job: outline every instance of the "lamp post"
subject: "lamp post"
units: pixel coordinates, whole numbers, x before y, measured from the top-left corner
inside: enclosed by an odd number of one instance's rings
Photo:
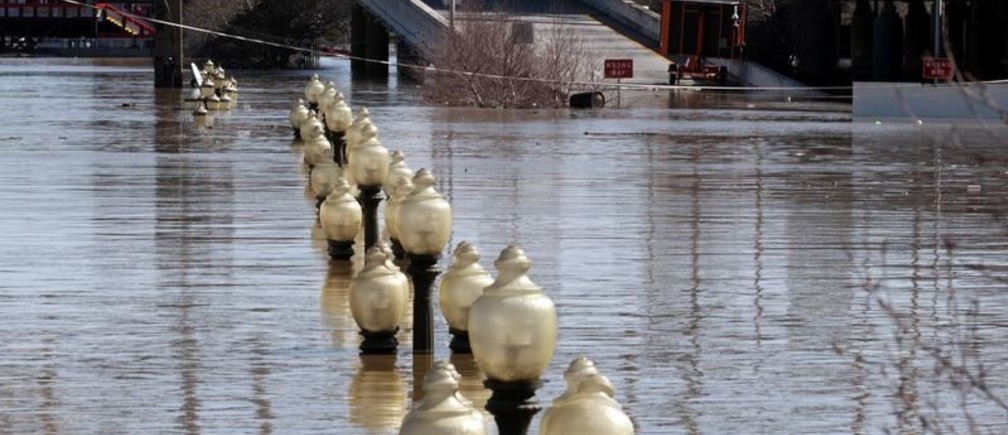
[[[324,128],[316,118],[315,121],[310,121],[303,124],[302,135],[305,143],[303,151],[305,165],[310,169],[317,165],[332,162],[332,147],[328,140],[324,137]]]
[[[424,396],[403,419],[399,435],[438,435],[449,434],[484,435],[488,433],[482,413],[474,409],[471,402],[463,397],[459,392],[461,375],[457,372],[452,364],[438,360],[424,378],[423,385]]]
[[[332,103],[327,108],[324,114],[326,127],[329,132],[329,139],[333,148],[334,154],[333,159],[338,166],[343,167],[346,161],[345,156],[347,144],[346,137],[346,132],[353,120],[351,108],[346,104],[342,93],[337,92]]]
[[[320,210],[321,205],[339,181],[343,180],[342,170],[332,162],[324,162],[313,167],[309,175],[309,187],[315,195],[316,199],[316,212]]]
[[[367,249],[364,268],[353,280],[350,287],[350,301],[351,314],[361,330],[361,334],[364,338],[360,348],[362,354],[395,354],[398,343],[395,335],[399,328],[398,324],[405,311],[409,288],[408,280],[390,261],[382,246],[375,246]]]
[[[300,127],[303,122],[307,121],[310,116],[310,112],[304,104],[304,100],[299,98],[292,105],[289,116],[289,122],[294,134],[295,139],[301,139]]]
[[[361,108],[346,133],[346,145],[343,157],[345,162],[345,166],[352,165],[353,155],[356,149],[372,138],[377,137],[378,133],[377,127],[371,122],[369,112],[366,108]],[[353,185],[359,184],[353,177],[354,175],[352,171],[347,171],[348,182]]]
[[[414,352],[430,352],[433,339],[430,293],[435,278],[440,272],[437,266],[437,262],[451,235],[452,213],[450,204],[434,189],[435,179],[427,169],[419,169],[413,179],[414,190],[400,203],[397,219],[397,223],[400,240],[410,261],[407,272],[413,281],[414,295],[413,315],[414,321],[413,342]]]
[[[210,98],[214,93],[214,86],[211,79],[208,76],[200,85],[199,89],[201,102],[198,105],[194,113],[196,115],[206,115],[209,108],[208,102]]]
[[[309,104],[309,109],[314,110],[318,110],[319,98],[324,90],[324,84],[319,79],[318,74],[312,74],[312,75],[309,81],[305,86],[304,91],[305,98]]]
[[[320,93],[318,101],[318,111],[321,113],[325,113],[328,108],[330,104],[332,104],[338,91],[336,90],[332,81],[326,81],[323,86],[323,91]]]
[[[477,249],[467,241],[463,241],[458,244],[453,253],[454,261],[440,282],[439,291],[439,301],[442,312],[449,326],[449,331],[452,336],[450,348],[454,353],[471,353],[468,329],[469,315],[472,304],[483,293],[483,289],[491,285],[494,281],[490,273],[479,264],[480,255]]]
[[[238,87],[237,80],[232,76],[228,76],[226,80],[227,80],[224,90],[225,94],[231,98],[234,103],[237,103],[238,93]]]
[[[620,404],[613,399],[614,391],[608,379],[599,373],[592,362],[586,358],[580,357],[572,361],[564,374],[567,385],[566,391],[553,402],[552,407],[545,412],[540,422],[540,435],[631,435],[635,433],[633,424],[629,417],[624,413]]]
[[[360,205],[353,196],[349,194],[349,187],[343,179],[339,179],[319,208],[319,219],[328,241],[328,252],[332,260],[349,260],[353,254],[353,242],[360,230],[362,218],[362,213]]]
[[[365,249],[368,249],[376,243],[379,237],[378,216],[377,209],[378,205],[383,198],[382,191],[382,186],[388,174],[389,158],[388,150],[383,146],[375,135],[370,137],[364,142],[355,147],[352,158],[349,163],[349,170],[360,191],[359,198],[362,204],[364,215]]]
[[[474,358],[487,377],[484,385],[493,391],[486,407],[494,416],[501,435],[525,434],[532,418],[539,408],[534,396],[541,383],[539,379],[553,357],[557,336],[557,324],[555,307],[551,299],[526,275],[532,264],[521,249],[512,245],[504,249],[494,263],[499,273],[496,279],[471,306],[469,321],[469,333]]]
[[[386,206],[385,219],[386,232],[389,236],[392,249],[397,259],[405,259],[405,252],[399,239],[396,215],[398,211],[398,204],[412,191],[413,187],[411,180],[416,173],[405,164],[403,152],[397,150],[390,155],[389,172],[383,188],[389,200]]]
[[[386,233],[390,239],[392,252],[396,259],[405,259],[405,251],[399,239],[398,218],[400,205],[405,198],[413,191],[414,187],[410,178],[401,177],[390,195],[384,213]]]

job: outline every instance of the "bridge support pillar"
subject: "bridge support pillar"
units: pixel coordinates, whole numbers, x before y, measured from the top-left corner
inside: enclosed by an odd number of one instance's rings
[[[360,5],[354,3],[352,7],[350,27],[350,49],[352,58],[351,61],[351,73],[354,78],[363,78],[366,74],[366,67],[367,63],[364,59],[367,57],[366,48],[366,28],[368,19],[367,14]]]
[[[388,63],[389,57],[389,33],[381,23],[372,16],[369,16],[366,31],[367,58],[372,61],[367,63],[367,74],[369,78],[376,79],[387,79],[389,71],[389,67]]]
[[[156,32],[153,51],[153,61],[155,77],[155,87],[160,88],[165,87],[182,88],[182,72],[184,63],[183,42],[183,33],[181,27],[155,23]],[[170,0],[165,2],[154,2],[154,16],[159,20],[182,24],[182,0]]]
[[[352,75],[356,78],[365,77],[373,79],[382,79],[387,78],[389,70],[387,62],[389,58],[389,35],[387,30],[375,17],[359,6],[354,6],[351,16],[351,54],[354,58],[351,62]]]
[[[406,77],[419,81],[423,79],[424,70],[423,70],[420,56],[416,49],[407,43],[400,39],[396,43],[397,61],[397,74],[399,78]]]

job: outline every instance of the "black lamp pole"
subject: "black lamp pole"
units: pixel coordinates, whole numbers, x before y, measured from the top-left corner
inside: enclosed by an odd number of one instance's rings
[[[431,352],[433,339],[433,317],[430,296],[434,280],[442,270],[437,266],[440,254],[419,254],[407,253],[410,261],[407,271],[411,279],[414,288],[413,311],[413,349],[415,353],[426,353]]]
[[[382,190],[382,186],[380,185],[359,185],[360,193],[359,199],[362,205],[364,231],[365,251],[375,245],[378,241],[379,233],[377,208],[384,197]]]
[[[486,405],[486,409],[493,415],[498,428],[499,435],[526,435],[533,416],[541,409],[534,393],[542,384],[540,380],[528,381],[507,382],[491,379],[484,380],[484,386],[493,391]]]

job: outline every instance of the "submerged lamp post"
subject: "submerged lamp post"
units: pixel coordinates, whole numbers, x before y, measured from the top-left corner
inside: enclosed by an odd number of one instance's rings
[[[332,145],[334,153],[333,160],[338,166],[343,167],[345,163],[345,156],[347,143],[346,138],[346,131],[350,127],[353,117],[351,109],[345,102],[342,94],[337,92],[332,103],[326,109],[324,114],[326,127],[329,133],[329,139]]]
[[[449,331],[452,336],[450,348],[455,353],[472,353],[469,338],[469,315],[472,304],[483,293],[483,289],[491,285],[495,281],[490,273],[479,264],[480,254],[474,246],[467,241],[463,241],[458,244],[453,253],[454,261],[440,282],[439,291],[439,301],[442,312],[449,326]]]
[[[389,155],[388,151],[374,135],[354,149],[354,154],[349,166],[353,179],[357,184],[360,191],[359,197],[363,206],[365,238],[365,249],[369,249],[377,243],[379,236],[378,218],[377,207],[383,198],[382,191],[382,186],[388,174],[388,167]]]
[[[316,197],[316,212],[318,212],[322,204],[338,182],[342,180],[345,185],[345,180],[343,180],[342,170],[332,162],[326,162],[313,166],[309,175],[309,187]]]
[[[212,80],[208,77],[203,80],[199,88],[201,103],[201,105],[198,105],[194,113],[196,115],[206,115],[208,110],[210,110],[209,105],[209,100],[214,94],[214,86]]]
[[[399,239],[398,221],[400,203],[413,191],[414,187],[411,180],[413,178],[400,177],[389,195],[389,199],[386,206],[384,215],[386,232],[389,236],[391,245],[391,249],[396,259],[401,259],[405,258],[405,252]]]
[[[423,384],[424,397],[414,405],[413,409],[404,417],[399,435],[438,435],[449,434],[472,435],[484,435],[488,433],[483,414],[473,408],[472,403],[459,393],[461,375],[457,372],[452,364],[442,361],[437,361],[425,376]]]
[[[311,118],[315,121],[310,120],[305,122],[302,127],[302,137],[305,143],[303,151],[305,165],[310,169],[317,165],[332,162],[332,147],[328,140],[324,137],[324,129],[316,118]]]
[[[309,104],[309,109],[314,110],[318,110],[319,106],[319,99],[326,88],[322,82],[321,82],[317,74],[313,74],[304,89],[304,95]]]
[[[405,164],[403,152],[397,150],[390,155],[389,171],[383,189],[389,200],[386,206],[385,218],[386,224],[386,231],[389,236],[392,249],[397,259],[405,259],[405,252],[399,240],[396,216],[399,203],[413,190],[411,180],[416,173]],[[401,184],[404,179],[407,184]]]
[[[474,358],[488,378],[483,384],[493,392],[485,408],[494,415],[501,435],[525,434],[533,416],[539,409],[534,392],[541,384],[540,377],[553,357],[557,336],[557,323],[555,307],[551,299],[526,275],[532,264],[521,249],[513,245],[505,248],[494,262],[499,274],[496,279],[471,306],[469,321],[469,333]]]
[[[361,227],[362,213],[360,205],[353,196],[349,194],[349,185],[340,177],[333,186],[331,191],[321,205],[319,211],[319,220],[328,241],[328,253],[333,260],[349,260],[353,255],[353,243]]]
[[[409,281],[390,260],[383,246],[374,246],[367,250],[364,269],[351,282],[349,301],[352,315],[361,330],[361,334],[364,338],[360,348],[362,354],[395,354],[398,343],[395,335],[399,328],[398,324],[405,311],[409,288]]]
[[[295,137],[297,139],[301,139],[300,127],[303,122],[307,121],[310,116],[310,112],[304,105],[304,100],[299,98],[292,105],[289,115],[289,121]]]
[[[552,407],[545,412],[540,422],[540,435],[633,435],[635,431],[632,421],[623,411],[621,405],[613,399],[614,391],[608,379],[599,373],[591,361],[582,356],[572,361],[564,374],[567,385],[566,391],[553,402]]]
[[[410,261],[407,272],[410,276],[413,283],[414,293],[413,316],[414,321],[413,342],[414,352],[431,352],[433,337],[432,325],[432,311],[430,303],[430,294],[435,277],[441,272],[437,265],[438,259],[447,244],[451,234],[452,220],[452,211],[450,205],[439,192],[434,189],[435,179],[427,169],[419,169],[413,179],[414,190],[400,203],[397,217],[399,237]]]

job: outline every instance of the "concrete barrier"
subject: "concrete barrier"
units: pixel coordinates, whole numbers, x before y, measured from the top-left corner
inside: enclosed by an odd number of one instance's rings
[[[660,14],[642,5],[630,0],[581,0],[581,2],[596,9],[615,21],[641,34],[656,46],[660,40],[660,25],[661,19]]]

